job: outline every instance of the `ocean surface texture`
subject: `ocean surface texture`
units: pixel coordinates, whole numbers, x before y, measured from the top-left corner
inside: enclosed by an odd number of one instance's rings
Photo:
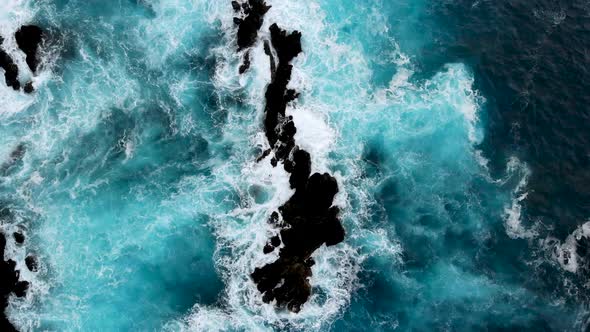
[[[585,331],[590,328],[590,17],[589,0],[265,0],[270,7],[250,48],[238,50],[236,18],[246,14],[226,0],[0,0],[0,48],[19,69],[20,90],[7,86],[0,68],[0,231],[6,240],[4,261],[13,260],[20,279],[29,283],[25,296],[9,294],[6,319],[19,331]],[[278,77],[270,69],[278,48],[268,50],[273,23],[288,33],[300,31],[302,52],[293,59],[289,88],[300,94],[285,109],[297,130],[292,139],[310,156],[311,172],[331,175],[339,187],[333,202],[346,234],[342,242],[314,250],[310,295],[299,311],[265,302],[251,275],[256,269],[280,260],[278,249],[266,255],[268,241],[280,232],[268,219],[295,194],[281,157],[274,160],[265,131],[266,89]],[[37,68],[33,68],[14,35],[25,24],[42,28]]]

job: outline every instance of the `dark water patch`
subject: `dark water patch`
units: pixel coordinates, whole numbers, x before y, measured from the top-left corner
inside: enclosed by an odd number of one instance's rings
[[[556,236],[563,239],[590,216],[590,174],[588,170],[590,165],[590,135],[587,129],[590,124],[590,98],[587,92],[590,88],[590,72],[586,65],[590,59],[590,14],[585,1],[537,1],[500,2],[480,1],[432,2],[429,16],[443,27],[434,42],[419,57],[424,72],[436,71],[444,62],[463,61],[471,65],[475,72],[476,86],[486,98],[486,136],[482,146],[495,174],[501,173],[509,156],[515,155],[526,161],[533,171],[528,187],[529,195],[524,202],[527,219],[534,220],[541,218],[543,222],[554,226]]]
[[[24,143],[20,143],[12,150],[7,160],[6,160],[0,164],[0,176],[6,176],[13,170],[21,165],[22,165],[22,160],[26,152],[26,146]]]

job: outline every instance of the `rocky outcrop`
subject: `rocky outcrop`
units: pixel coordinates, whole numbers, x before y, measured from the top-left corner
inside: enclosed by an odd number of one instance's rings
[[[1,46],[4,40],[1,36],[0,39],[0,68],[4,69],[5,73],[5,81],[7,86],[11,87],[15,90],[20,90],[20,83],[18,79],[18,75],[19,71],[18,66],[14,62],[10,55],[3,50]]]
[[[15,37],[18,47],[26,54],[26,62],[28,66],[33,73],[36,73],[39,64],[38,53],[39,47],[43,40],[44,36],[42,28],[32,25],[26,25],[28,26],[23,26],[15,33]],[[0,36],[0,68],[4,69],[5,73],[5,81],[7,85],[15,90],[20,90],[21,84],[19,80],[18,81],[19,70],[18,66],[7,52],[1,48],[4,39]],[[24,85],[23,89],[25,93],[32,93],[34,89],[32,82],[29,82]]]
[[[279,229],[279,235],[271,237],[262,250],[266,255],[280,248],[278,259],[272,263],[255,269],[251,276],[262,296],[263,300],[268,303],[274,301],[279,308],[286,308],[293,312],[298,312],[311,295],[311,286],[309,281],[314,263],[312,254],[323,245],[332,246],[344,241],[345,232],[338,217],[339,209],[333,205],[333,200],[339,189],[336,179],[328,174],[311,173],[312,166],[310,154],[296,145],[295,138],[297,130],[292,118],[286,115],[287,105],[298,98],[298,93],[287,88],[291,79],[292,69],[291,61],[302,52],[301,41],[301,33],[296,31],[288,33],[280,28],[276,23],[270,27],[270,42],[265,41],[264,46],[265,52],[270,58],[271,81],[267,88],[265,96],[266,100],[264,124],[265,135],[271,147],[260,160],[272,153],[271,164],[276,168],[280,163],[290,175],[290,187],[296,191],[287,202],[271,215],[269,222]],[[245,45],[252,45],[255,41],[250,38],[243,40]]]
[[[7,318],[4,312],[8,304],[9,295],[13,294],[18,297],[22,297],[26,295],[26,290],[28,289],[29,283],[25,281],[20,281],[20,271],[16,270],[16,263],[11,260],[4,261],[4,255],[6,244],[6,238],[4,234],[0,232],[0,254],[2,255],[2,259],[0,262],[0,311],[1,309],[0,318],[0,331],[17,331]]]
[[[237,42],[239,51],[249,48],[254,45],[257,39],[259,31],[263,24],[264,16],[271,7],[266,5],[265,0],[249,0],[244,2],[232,1],[233,10],[240,16],[234,17],[234,23],[238,25]],[[242,74],[248,70],[250,66],[250,52],[246,52],[244,56],[243,62],[239,69],[239,73]]]
[[[43,30],[37,26],[31,25],[27,25],[21,27],[15,34],[16,41],[19,48],[24,52],[26,56],[26,60],[27,64],[34,74],[37,70],[39,62],[38,57],[38,52],[39,46],[43,39]]]
[[[245,17],[243,18],[237,17],[233,20],[238,26],[237,40],[238,50],[249,48],[256,42],[259,31],[263,23],[264,16],[271,7],[266,5],[265,0],[249,0],[241,4],[236,1],[232,1],[232,6],[236,12],[241,12]]]

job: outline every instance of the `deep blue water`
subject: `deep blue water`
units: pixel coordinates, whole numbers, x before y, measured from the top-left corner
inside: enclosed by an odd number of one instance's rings
[[[9,38],[21,23],[34,23],[47,30],[42,66],[34,81],[37,91],[29,96],[0,85],[0,165],[20,143],[26,147],[24,157],[0,173],[0,204],[11,212],[0,216],[4,233],[22,230],[28,238],[23,247],[9,239],[7,255],[14,259],[32,285],[25,300],[13,298],[6,314],[19,330],[72,331],[134,331],[141,330],[202,331],[330,330],[339,331],[585,331],[590,321],[587,249],[583,240],[590,238],[590,98],[590,4],[586,1],[446,1],[414,0],[310,1],[272,0],[260,36],[267,39],[271,23],[302,32],[303,52],[294,62],[292,86],[302,93],[298,102],[288,110],[298,127],[297,142],[311,154],[315,171],[328,171],[337,177],[341,190],[336,200],[348,236],[344,243],[315,252],[312,298],[297,315],[264,304],[248,274],[270,260],[261,251],[271,231],[267,216],[290,197],[287,173],[255,159],[266,149],[262,123],[265,87],[270,80],[268,59],[260,42],[252,49],[252,69],[241,77],[230,1],[192,0],[6,0],[0,7],[0,34]],[[3,45],[20,65],[25,60],[10,37]],[[32,252],[39,258],[40,270],[28,272],[23,258]],[[23,69],[22,82],[32,74]]]

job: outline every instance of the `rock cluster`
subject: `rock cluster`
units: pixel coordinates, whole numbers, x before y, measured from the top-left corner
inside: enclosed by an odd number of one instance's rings
[[[26,292],[29,286],[29,282],[20,280],[20,271],[16,269],[16,262],[10,259],[4,260],[6,244],[10,240],[9,236],[0,231],[0,254],[2,258],[0,262],[0,331],[16,331],[5,315],[5,310],[8,304],[9,296],[13,294],[18,297],[26,296]],[[24,144],[19,144],[12,152],[8,160],[0,165],[0,176],[6,176],[14,165],[25,156],[26,150]],[[39,265],[36,255],[30,254],[25,259],[25,264],[30,272],[37,272]],[[20,230],[12,233],[12,238],[17,246],[23,245],[26,239],[25,234]],[[14,218],[14,216],[8,208],[0,206],[0,221],[3,222]]]
[[[285,307],[293,312],[298,312],[311,294],[311,287],[309,281],[314,263],[311,256],[323,243],[330,247],[343,241],[345,233],[338,217],[339,209],[332,206],[334,198],[338,191],[337,180],[327,173],[311,175],[311,158],[308,152],[299,148],[296,144],[294,137],[297,131],[293,119],[285,115],[287,104],[298,97],[298,93],[287,88],[292,72],[291,62],[302,50],[300,33],[296,31],[289,34],[274,24],[270,27],[271,43],[265,45],[265,51],[271,58],[271,70],[272,80],[267,89],[264,126],[266,135],[275,157],[271,161],[274,167],[281,161],[285,170],[290,173],[290,186],[296,192],[279,210],[279,214],[273,213],[270,222],[281,228],[280,237],[273,237],[265,247],[265,253],[271,252],[282,243],[279,253],[279,258],[274,262],[256,269],[251,275],[265,302],[276,301],[277,307]],[[270,50],[271,45],[276,54],[278,62]]]
[[[234,22],[238,27],[237,39],[238,51],[250,48],[256,41],[258,36],[258,32],[263,24],[264,16],[271,7],[266,5],[265,0],[249,0],[241,3],[237,1],[232,1],[232,6],[234,10],[239,16],[234,18]],[[248,50],[244,56],[243,64],[240,66],[239,71],[241,75],[248,70],[250,66],[250,54]]]
[[[345,232],[338,217],[339,209],[333,205],[333,200],[339,189],[336,179],[329,174],[311,174],[312,165],[310,154],[297,146],[294,137],[297,131],[292,117],[286,116],[287,105],[298,98],[299,93],[288,88],[292,72],[291,61],[302,52],[301,35],[298,31],[287,33],[276,24],[270,26],[270,42],[265,40],[264,47],[265,52],[270,58],[271,81],[267,88],[265,95],[266,102],[264,124],[265,135],[271,147],[270,151],[265,151],[260,160],[272,153],[271,163],[275,168],[281,163],[290,176],[290,187],[296,191],[287,202],[271,215],[269,222],[280,229],[278,236],[272,236],[264,247],[263,252],[267,254],[279,249],[279,258],[274,262],[255,269],[251,276],[258,289],[263,295],[263,300],[268,303],[274,301],[279,308],[286,308],[293,312],[298,312],[311,295],[311,286],[309,281],[314,263],[312,254],[323,245],[332,246],[344,241]],[[256,4],[258,12],[247,25],[244,20],[235,20],[239,24],[238,35],[239,51],[255,43],[263,15],[269,8],[264,1],[248,1],[251,9]],[[241,10],[240,4],[233,1],[235,11]],[[240,73],[246,71],[240,68]]]
[[[33,73],[36,73],[39,64],[38,53],[38,49],[43,39],[43,32],[41,28],[33,25],[26,25],[28,26],[23,26],[15,33],[15,37],[18,47],[25,53],[27,65]],[[4,39],[0,36],[0,68],[4,69],[5,73],[5,81],[7,85],[15,90],[18,90],[22,87],[20,81],[18,80],[19,70],[18,66],[6,51],[1,48]],[[27,93],[32,93],[34,90],[32,82],[29,82],[24,85],[23,90]]]

